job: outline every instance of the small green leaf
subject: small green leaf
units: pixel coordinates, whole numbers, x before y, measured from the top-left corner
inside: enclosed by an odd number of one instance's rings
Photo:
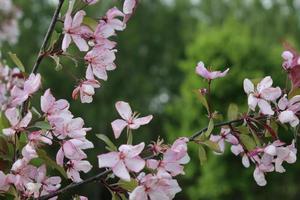
[[[37,149],[37,153],[39,158],[40,158],[44,161],[46,165],[53,168],[54,169],[55,169],[60,172],[60,174],[66,178],[67,180],[67,176],[65,170],[64,171],[63,167],[59,166],[55,161],[50,158],[46,152],[47,151],[45,151],[41,149]]]
[[[103,141],[104,143],[105,141],[105,143],[109,148],[110,149],[113,151],[117,151],[117,148],[113,143],[106,135],[102,134],[97,134],[96,137],[97,137]]]
[[[1,133],[2,135],[2,130],[9,127],[9,125],[10,127],[9,122],[5,116],[4,113],[0,112],[0,127]]]
[[[249,151],[254,149],[256,146],[256,144],[252,137],[248,135],[244,134],[240,134],[239,137],[241,141],[247,149],[248,151],[249,149]]]
[[[206,145],[208,147],[212,150],[218,153],[222,153],[222,151],[221,151],[219,146],[218,143],[210,141],[211,140],[208,140],[202,143],[202,144]]]
[[[82,23],[87,26],[94,31],[95,31],[98,24],[98,22],[92,18],[87,16],[85,16]]]
[[[250,134],[249,129],[245,126],[240,126],[238,127],[235,128],[239,131],[240,134]]]
[[[204,133],[206,137],[209,137],[212,132],[214,128],[214,124],[213,119],[210,119],[208,126],[208,128],[206,132]]]
[[[206,109],[209,114],[209,106],[207,101],[205,97],[205,96],[200,93],[198,93],[198,96],[201,103]]]
[[[32,106],[30,110],[32,110],[30,111],[38,117],[36,118],[41,118],[42,116],[38,110],[36,108]]]
[[[238,106],[235,104],[230,104],[228,108],[227,116],[228,120],[233,120],[237,119],[238,115]]]
[[[51,124],[50,126],[49,122],[43,121],[39,121],[37,122],[33,125],[31,126],[37,128],[44,130],[48,130],[52,129]]]
[[[130,192],[134,190],[138,185],[138,181],[137,183],[136,179],[132,179],[128,182],[124,181],[125,180],[120,180],[118,183],[119,186],[126,190]]]
[[[11,59],[18,68],[23,72],[25,72],[25,69],[23,64],[19,58],[18,59],[17,55],[10,52],[7,54],[9,55]]]
[[[60,71],[62,69],[62,65],[60,63],[60,57],[56,55],[52,55],[54,56],[50,56],[54,61],[56,65],[55,68],[56,71]]]
[[[198,151],[198,155],[200,162],[201,166],[202,165],[207,161],[207,158],[206,151],[202,145],[199,145]]]
[[[54,31],[51,36],[50,43],[49,44],[49,48],[52,49],[54,48],[55,43],[59,40],[60,34],[55,31]]]

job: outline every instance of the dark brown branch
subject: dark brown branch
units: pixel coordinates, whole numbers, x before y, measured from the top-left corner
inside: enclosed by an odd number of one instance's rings
[[[40,49],[39,52],[38,56],[35,62],[31,73],[37,73],[39,65],[40,65],[42,61],[45,56],[45,49],[50,39],[55,27],[56,21],[57,23],[58,16],[62,7],[64,0],[59,0],[59,4],[58,4],[54,13],[50,24]],[[29,98],[23,103],[22,108],[22,116],[25,116],[27,112],[29,104],[30,98]]]
[[[36,200],[46,200],[56,196],[65,192],[71,189],[73,189],[85,184],[92,182],[97,181],[103,176],[112,171],[110,170],[106,170],[92,177],[86,179],[80,182],[76,183],[72,183],[65,187],[61,189],[51,193],[47,195],[45,195],[35,199]]]
[[[216,124],[214,124],[214,128],[221,127],[221,126],[230,125],[243,122],[245,119],[246,118],[242,118],[234,120],[218,123]],[[191,136],[189,137],[189,141],[193,141],[199,136],[208,130],[208,127],[206,127],[198,131]]]
[[[46,46],[50,39],[55,27],[55,25],[58,19],[58,15],[59,15],[61,9],[64,2],[64,0],[59,0],[59,3],[55,11],[53,16],[49,27],[45,36],[39,52],[39,54],[35,62],[34,66],[32,70],[32,73],[37,73],[38,68],[42,61],[45,56],[45,50]]]

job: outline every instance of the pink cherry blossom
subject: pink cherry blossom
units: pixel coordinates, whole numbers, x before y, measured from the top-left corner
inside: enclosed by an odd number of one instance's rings
[[[16,132],[24,130],[27,127],[31,120],[32,116],[31,112],[29,110],[27,113],[23,118],[21,118],[21,114],[19,110],[15,108],[10,108],[5,111],[5,115],[8,120],[9,121],[11,126],[10,128],[6,128],[2,130],[3,134],[7,136],[13,136]]]
[[[48,194],[55,191],[60,188],[61,179],[59,176],[47,177],[46,174],[46,167],[45,165],[41,165],[40,167],[36,169],[35,176],[32,182],[28,182],[25,187],[26,187],[29,192],[33,195],[33,197],[37,198],[44,195]]]
[[[50,89],[47,89],[44,94],[44,95],[41,96],[41,108],[44,113],[48,115],[52,115],[63,112],[64,111],[69,109],[69,103],[65,100],[60,100],[56,101],[56,100],[51,93]]]
[[[68,178],[69,178],[74,182],[79,182],[83,180],[80,177],[80,176],[79,172],[82,171],[85,173],[89,172],[91,170],[92,166],[88,161],[84,160],[71,160],[66,163],[67,168],[67,174]]]
[[[118,8],[114,7],[115,8],[112,8],[107,11],[105,16],[100,21],[98,29],[98,33],[101,33],[102,36],[106,38],[111,37],[109,36],[115,35],[115,31],[121,31],[125,29],[126,25],[118,18],[123,17],[124,17],[124,13],[121,12]]]
[[[292,50],[287,50],[282,53],[282,57],[284,60],[283,65],[282,63],[283,68],[287,71],[290,81],[291,80],[293,88],[298,88],[300,85],[300,57],[298,53],[295,50],[291,49]]]
[[[281,90],[279,87],[273,88],[275,87],[271,87],[273,83],[273,81],[270,76],[266,76],[257,86],[257,88],[255,91],[253,83],[248,79],[244,79],[244,90],[248,95],[248,104],[250,109],[254,111],[255,111],[257,104],[260,109],[261,112],[266,115],[273,115],[274,113],[270,104],[270,102],[274,101],[280,97],[281,95]]]
[[[36,149],[43,143],[51,145],[52,143],[52,135],[49,131],[45,133],[42,131],[35,131],[28,134],[28,143],[23,147],[22,152],[23,159],[30,161],[31,159],[39,157],[36,151]]]
[[[170,149],[167,149],[163,156],[163,159],[159,161],[154,159],[151,159],[147,160],[147,167],[151,169],[155,169],[159,172],[167,172],[171,174],[172,176],[176,176],[179,174],[184,174],[183,167],[183,165],[189,163],[190,159],[187,152],[187,146],[188,138],[178,138],[171,147]]]
[[[95,81],[94,76],[91,68],[90,65],[87,69],[86,74],[86,80],[80,82],[80,83],[74,90],[72,94],[72,98],[77,100],[79,92],[80,94],[80,98],[82,103],[90,103],[93,101],[93,97],[92,97],[95,93],[95,88],[99,88],[100,87],[100,83],[96,80]]]
[[[11,170],[11,174],[8,174],[7,176],[7,180],[9,183],[14,185],[18,190],[23,191],[24,191],[27,183],[32,182],[32,181],[36,175],[36,167],[33,166],[28,164],[28,161],[23,159],[17,159],[13,164]]]
[[[282,166],[283,161],[287,161],[285,162],[292,164],[290,163],[295,163],[297,159],[296,155],[297,151],[297,148],[296,150],[294,142],[293,140],[292,144],[286,147],[278,147],[276,148],[276,152],[277,158],[275,160],[275,169],[276,171],[281,173],[285,172],[285,170]]]
[[[296,113],[300,111],[300,95],[297,95],[288,100],[285,94],[279,101],[278,103],[278,107],[280,110],[280,114],[279,112],[278,118],[281,123],[289,123],[292,127],[296,127],[299,123],[299,120],[296,114]]]
[[[122,101],[118,101],[115,105],[116,109],[122,118],[123,119],[119,119],[115,120],[111,123],[115,138],[119,138],[124,128],[126,127],[129,129],[138,129],[141,125],[145,125],[149,123],[152,120],[153,116],[151,115],[139,118],[137,114],[138,113],[133,113],[130,106],[127,102]]]
[[[221,153],[224,153],[225,149],[225,141],[226,141],[233,145],[238,145],[239,143],[238,139],[233,135],[229,132],[231,132],[231,130],[227,128],[222,128],[220,134],[221,135],[213,135],[213,134],[210,136],[210,140],[213,142],[217,143],[219,147]],[[218,152],[214,152],[217,153],[218,155]]]
[[[91,69],[94,75],[98,78],[103,80],[107,80],[107,72],[105,71],[110,71],[115,69],[116,67],[114,63],[115,58],[115,52],[116,51],[107,49],[100,47],[96,47],[94,48],[86,54],[85,59],[87,63],[88,61],[88,67],[89,71]]]
[[[91,130],[91,128],[84,128],[84,122],[82,118],[75,118],[71,119],[66,119],[55,123],[55,127],[53,131],[53,134],[60,139],[65,139],[67,136],[71,138],[82,138],[86,136],[86,132]]]
[[[214,79],[226,76],[229,70],[229,68],[227,68],[224,72],[218,71],[209,71],[209,70],[205,68],[204,63],[201,61],[200,61],[197,66],[196,69],[196,73],[206,79],[210,81]]]
[[[86,41],[84,40],[83,35],[88,34],[92,34],[92,32],[85,26],[81,26],[84,16],[86,15],[85,11],[81,10],[76,13],[73,19],[71,16],[71,10],[69,10],[66,14],[64,24],[64,36],[62,44],[62,50],[65,51],[69,46],[72,40],[73,40],[76,45],[79,49],[81,51],[88,51],[89,47]]]
[[[85,149],[89,149],[94,147],[92,143],[86,139],[85,138],[82,138],[78,139],[71,139],[63,142],[62,146],[61,147],[57,153],[56,157],[56,161],[59,165],[63,166],[64,161],[64,157],[65,157],[71,160],[81,160],[87,158],[87,155],[82,151]]]
[[[62,121],[67,120],[69,120],[73,118],[73,116],[69,110],[69,103],[65,100],[64,99],[56,100],[51,93],[50,89],[49,89],[45,91],[44,95],[41,96],[41,109],[45,114],[47,118],[47,119],[54,128],[57,122],[58,123],[62,123]]]
[[[172,177],[167,173],[159,173],[155,175],[150,174],[146,175],[142,174],[140,174],[138,178],[139,182],[139,186],[134,189],[130,194],[129,196],[129,200],[162,200],[162,199],[166,200],[170,200],[174,198],[176,194],[177,193],[181,191],[181,189],[178,184],[176,180],[172,179]]]
[[[16,85],[12,88],[11,93],[11,98],[12,98],[11,102],[11,106],[15,106],[20,105],[24,102],[33,94],[40,88],[41,84],[41,75],[39,74],[30,74],[30,75],[26,81],[24,82],[23,89],[22,89]]]
[[[137,173],[141,171],[143,169],[145,165],[145,161],[138,155],[143,151],[145,145],[143,142],[139,144],[134,146],[132,145],[121,145],[119,148],[119,152],[112,152],[104,154],[102,154],[98,156],[99,168],[107,167],[112,169],[113,173],[118,177],[126,181],[130,181],[130,176],[129,172],[132,171]]]

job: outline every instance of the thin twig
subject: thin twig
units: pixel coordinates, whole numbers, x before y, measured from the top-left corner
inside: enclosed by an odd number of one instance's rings
[[[38,68],[42,61],[44,57],[45,49],[47,44],[50,39],[55,27],[55,25],[58,19],[58,15],[59,15],[61,9],[64,2],[64,0],[59,0],[58,6],[57,7],[52,18],[50,25],[44,38],[42,45],[40,49],[39,54],[34,65],[33,70],[32,68],[32,73],[36,73],[38,69]]]
[[[244,118],[241,118],[239,119],[228,121],[223,122],[215,124],[214,123],[214,128],[215,128],[227,125],[231,125],[236,123],[240,123],[244,121]],[[189,141],[193,141],[199,136],[203,133],[208,130],[208,127],[206,127],[194,133],[193,135],[189,137]]]
[[[101,177],[112,171],[110,170],[106,170],[92,177],[86,179],[80,182],[76,183],[72,183],[65,187],[61,189],[51,193],[47,195],[45,195],[35,199],[36,200],[46,200],[56,196],[67,191],[71,189],[73,189],[85,184],[96,181],[100,180]]]
[[[45,56],[45,51],[44,53],[47,44],[54,30],[56,22],[57,22],[58,16],[62,7],[64,0],[59,0],[59,2],[56,9],[54,13],[50,24],[40,49],[39,52],[38,56],[35,62],[31,73],[37,73],[39,65],[40,65],[42,61]],[[22,108],[22,116],[25,116],[27,112],[29,104],[30,98],[29,98],[23,103]]]

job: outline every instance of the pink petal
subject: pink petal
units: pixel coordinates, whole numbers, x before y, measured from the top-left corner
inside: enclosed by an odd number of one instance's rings
[[[71,38],[70,34],[66,33],[65,33],[62,43],[62,49],[65,53],[66,50],[69,46],[71,42]]]
[[[118,152],[109,152],[111,153],[102,154],[98,156],[98,158],[99,168],[108,167],[113,167],[120,161],[119,154]]]
[[[284,110],[286,109],[289,103],[288,98],[287,100],[286,95],[281,98],[280,99],[278,102],[278,105],[279,109]]]
[[[247,155],[245,153],[242,158],[242,163],[244,167],[248,168],[250,165],[249,159]]]
[[[124,153],[125,154],[127,158],[133,158],[139,155],[143,150],[145,146],[145,144],[143,141],[142,143],[132,146],[134,145],[122,145],[119,147],[119,151]]]
[[[55,99],[51,93],[50,89],[47,89],[44,94],[44,95],[41,96],[41,108],[44,113],[47,113],[53,105],[55,101]]]
[[[67,170],[67,174],[68,178],[69,178],[73,181],[75,182],[79,182],[83,180],[80,178],[80,175],[78,171],[72,168],[70,168]]]
[[[143,186],[139,186],[137,187],[131,192],[129,196],[129,200],[146,200],[148,199],[147,195],[145,191],[145,188]]]
[[[73,40],[76,45],[79,49],[80,51],[84,51],[84,52],[89,50],[89,47],[86,41],[79,35],[74,35],[73,33],[72,38]]]
[[[248,79],[245,79],[243,83],[244,91],[248,94],[252,92],[254,92],[254,86],[252,82]]]
[[[159,163],[160,162],[154,159],[149,159],[149,161],[148,159],[146,163],[147,167],[147,168],[154,169],[156,169],[158,167]]]
[[[130,176],[128,170],[126,168],[124,163],[122,162],[124,161],[119,161],[113,168],[112,166],[112,170],[115,175],[122,179],[126,181],[130,181]]]
[[[273,82],[273,81],[270,76],[265,77],[264,80],[263,78],[259,84],[258,82],[257,89],[259,93],[263,90],[272,86]]]
[[[41,84],[41,75],[39,74],[30,74],[29,78],[25,81],[24,86],[24,91],[29,95],[35,93],[39,88]]]
[[[262,113],[266,115],[273,115],[274,113],[274,111],[272,109],[270,104],[266,101],[262,99],[259,99],[258,104],[259,107]]]
[[[111,124],[114,134],[114,135],[116,139],[120,137],[121,133],[123,130],[128,124],[126,121],[119,119],[115,120],[111,123]]]
[[[248,104],[250,109],[254,111],[255,111],[255,109],[258,103],[258,99],[257,98],[252,95],[254,94],[250,94],[248,98]]]
[[[91,166],[90,162],[86,161],[87,160],[75,161],[76,160],[72,161],[74,166],[74,170],[75,169],[78,171],[83,171],[85,173],[89,172],[92,168],[92,164]]]
[[[117,101],[115,105],[116,109],[122,118],[126,120],[130,120],[132,113],[132,111],[130,106],[127,102],[121,101]]]
[[[21,120],[19,126],[23,128],[26,128],[30,122],[32,118],[32,113],[29,111],[28,111],[24,118]]]
[[[69,12],[67,12],[65,17],[64,24],[64,30],[66,31],[70,29],[72,25],[72,20],[71,16]]]
[[[64,159],[64,153],[61,147],[57,153],[56,158],[56,162],[58,165],[63,166],[63,165],[64,161],[63,163]]]
[[[256,182],[259,186],[265,186],[267,183],[265,179],[264,173],[260,171],[258,167],[256,167],[253,174],[254,178]]]
[[[138,125],[138,126],[147,124],[152,120],[153,116],[152,115],[148,115],[148,116],[135,119],[133,121],[134,124]]]
[[[16,132],[14,129],[10,128],[5,128],[7,129],[2,129],[3,134],[7,136],[13,136]]]
[[[123,10],[124,14],[131,14],[137,3],[136,0],[125,0],[123,6]]]
[[[107,74],[106,69],[102,66],[96,65],[92,65],[93,72],[96,77],[102,80],[106,81],[108,77]]]
[[[286,60],[290,60],[293,59],[294,56],[293,55],[290,51],[284,51],[281,56],[282,56],[282,58]]]
[[[7,118],[12,126],[16,126],[19,122],[20,115],[19,111],[15,108],[10,108],[6,110],[5,113],[6,118]]]
[[[282,92],[281,93],[281,89],[279,87],[273,88],[269,87],[271,88],[267,88],[265,89],[261,92],[261,96],[265,99],[269,101],[274,101],[280,97]]]
[[[80,26],[82,22],[85,15],[86,15],[85,11],[81,10],[77,12],[74,17],[73,20],[72,24],[72,28],[75,28]]]
[[[196,69],[196,73],[204,78],[209,79],[211,79],[210,72],[205,68],[204,63],[200,61],[197,66]]]
[[[126,166],[129,170],[137,173],[141,171],[145,166],[145,161],[139,157],[134,157],[136,158],[125,158],[125,160],[124,161]]]

